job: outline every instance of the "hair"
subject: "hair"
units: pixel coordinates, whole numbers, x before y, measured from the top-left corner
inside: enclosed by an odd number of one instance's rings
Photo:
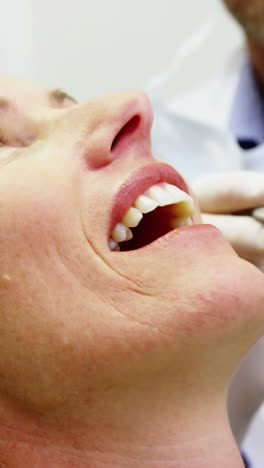
[[[264,5],[263,0],[223,0],[225,5],[232,15],[238,22],[240,24],[247,35],[253,37],[257,41],[264,44]]]

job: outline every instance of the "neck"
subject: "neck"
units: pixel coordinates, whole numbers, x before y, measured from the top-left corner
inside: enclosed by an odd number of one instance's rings
[[[124,402],[117,396],[115,408],[110,411],[107,404],[89,415],[87,419],[78,415],[75,419],[60,415],[51,421],[42,416],[22,413],[18,411],[1,411],[0,448],[0,466],[16,468],[47,468],[65,468],[71,466],[78,468],[94,467],[99,468],[109,467],[124,468],[138,466],[145,468],[164,467],[207,468],[225,466],[225,468],[242,468],[242,461],[230,430],[225,409],[225,398],[218,395],[204,394],[200,397],[193,394],[188,399],[182,394],[178,400],[161,397],[154,401],[152,397],[140,402],[133,398],[133,405],[124,409],[129,400]]]
[[[247,39],[249,53],[251,61],[252,64],[260,83],[264,88],[264,44],[262,44],[250,36],[248,36]]]

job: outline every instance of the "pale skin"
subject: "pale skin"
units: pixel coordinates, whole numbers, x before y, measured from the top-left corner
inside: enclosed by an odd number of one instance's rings
[[[58,100],[47,90],[32,84],[1,76],[0,85],[3,105],[0,114],[0,125],[3,135],[0,157],[1,218],[0,233],[0,465],[6,468],[127,467],[242,468],[243,464],[229,426],[226,410],[226,391],[230,377],[242,357],[263,332],[264,278],[257,268],[238,257],[216,227],[199,225],[198,211],[192,216],[196,225],[177,229],[141,249],[128,252],[111,252],[107,245],[114,205],[118,208],[137,186],[166,178],[169,169],[155,160],[151,154],[150,135],[152,112],[145,94],[135,92],[123,93],[76,105],[70,98]],[[112,145],[117,133],[136,115],[138,125]]]

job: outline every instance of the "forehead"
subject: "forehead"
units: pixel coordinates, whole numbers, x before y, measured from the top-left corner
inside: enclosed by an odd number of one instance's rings
[[[31,101],[39,102],[40,104],[48,98],[49,90],[42,87],[32,82],[27,81],[3,75],[0,75],[0,99],[13,102],[22,103],[25,101],[29,104]]]

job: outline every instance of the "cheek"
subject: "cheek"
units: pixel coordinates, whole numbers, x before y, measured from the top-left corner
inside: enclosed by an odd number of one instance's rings
[[[11,268],[13,275],[21,270],[27,271],[39,260],[40,266],[48,258],[52,247],[63,231],[70,217],[72,218],[73,230],[76,219],[73,215],[75,213],[72,194],[68,188],[72,186],[65,175],[65,180],[51,168],[45,170],[37,167],[31,159],[27,162],[22,158],[18,163],[14,162],[7,171],[1,174],[0,183],[2,195],[0,203],[0,215],[2,221],[0,227],[0,250],[1,268]],[[47,161],[47,167],[51,166]]]
[[[5,324],[13,329],[17,327],[17,333],[23,329],[23,324],[28,327],[29,335],[34,307],[40,316],[48,311],[53,312],[52,296],[53,284],[56,278],[63,283],[64,279],[62,267],[58,268],[59,262],[59,249],[61,237],[66,221],[64,214],[65,201],[57,195],[57,197],[52,196],[52,186],[49,195],[41,188],[33,190],[34,182],[28,181],[28,189],[19,190],[19,183],[13,191],[9,190],[4,191],[5,197],[2,197],[0,204],[1,221],[0,232],[0,305],[2,313],[2,329]]]

